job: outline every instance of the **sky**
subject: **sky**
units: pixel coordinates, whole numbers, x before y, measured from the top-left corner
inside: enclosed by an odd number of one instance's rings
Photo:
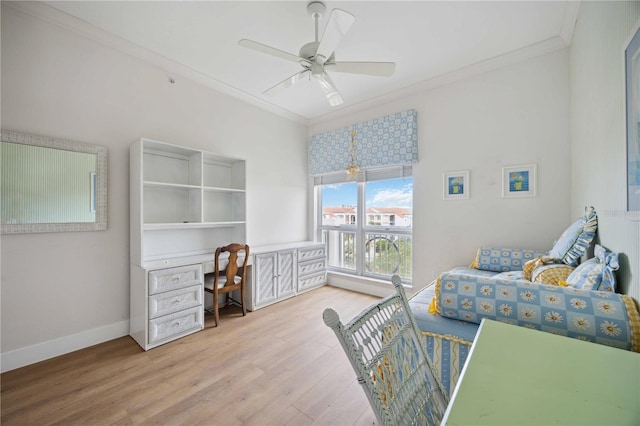
[[[413,182],[412,178],[397,179],[367,182],[366,187],[366,195],[367,207],[397,207],[412,208],[412,204]],[[357,203],[357,183],[352,182],[341,184],[324,186],[322,194],[323,198],[323,207],[331,207],[347,205],[355,206]]]

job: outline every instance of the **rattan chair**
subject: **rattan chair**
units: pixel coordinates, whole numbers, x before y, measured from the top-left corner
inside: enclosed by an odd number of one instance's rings
[[[205,275],[204,290],[213,294],[213,309],[215,324],[217,328],[219,321],[219,294],[226,294],[226,298],[225,307],[233,303],[241,307],[243,316],[247,315],[244,302],[245,298],[245,286],[247,266],[249,257],[249,246],[245,244],[232,243],[226,246],[217,248],[214,257],[214,273]],[[229,252],[226,269],[223,271],[220,270],[220,254]],[[236,300],[231,297],[232,292],[240,290],[240,301]],[[238,264],[238,254],[243,255],[241,268]]]
[[[324,321],[336,334],[356,373],[358,382],[362,385],[378,421],[384,425],[439,425],[448,403],[448,396],[436,374],[422,344],[399,277],[394,275],[392,279],[397,294],[385,298],[365,310],[344,326],[334,309],[326,309],[323,314]]]

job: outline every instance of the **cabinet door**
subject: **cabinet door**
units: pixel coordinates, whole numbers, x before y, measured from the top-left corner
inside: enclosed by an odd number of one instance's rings
[[[253,289],[254,303],[257,307],[274,302],[277,298],[277,253],[274,252],[255,255],[253,268],[255,269],[254,276]]]
[[[295,250],[284,250],[278,252],[278,290],[277,294],[278,300],[295,294],[296,286],[296,263]]]

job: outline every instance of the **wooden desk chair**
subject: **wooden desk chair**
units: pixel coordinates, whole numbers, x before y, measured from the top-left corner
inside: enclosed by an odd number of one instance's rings
[[[245,286],[247,266],[249,258],[249,246],[245,244],[232,243],[226,246],[217,248],[215,254],[214,273],[205,275],[204,290],[213,294],[213,304],[215,323],[216,327],[219,322],[219,294],[227,294],[225,306],[234,303],[241,307],[243,316],[247,315],[244,303],[245,297]],[[221,274],[220,267],[220,255],[225,252],[229,252],[228,263],[223,275]],[[230,293],[240,289],[240,301],[233,299]],[[244,252],[244,258],[240,272],[238,262],[238,254]]]
[[[397,294],[385,298],[366,309],[346,325],[340,322],[338,314],[332,309],[326,309],[323,314],[324,323],[334,331],[353,367],[356,373],[358,382],[362,385],[378,421],[383,425],[439,425],[448,403],[448,397],[426,353],[411,312],[399,276],[393,276],[392,280]]]

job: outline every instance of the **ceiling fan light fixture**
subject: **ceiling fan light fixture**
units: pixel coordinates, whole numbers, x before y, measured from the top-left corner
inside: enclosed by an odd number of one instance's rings
[[[327,95],[327,99],[331,107],[332,106],[333,107],[341,105],[344,102],[341,96],[336,92],[337,93],[335,93],[331,95]]]
[[[299,63],[303,70],[264,91],[264,95],[273,96],[279,93],[284,89],[293,85],[299,80],[310,75],[318,80],[329,104],[333,107],[343,104],[343,100],[336,87],[325,71],[333,71],[345,73],[379,76],[391,76],[395,69],[395,63],[389,62],[335,62],[335,49],[355,21],[355,17],[350,13],[340,9],[333,9],[330,14],[323,35],[319,39],[319,21],[326,11],[326,6],[320,1],[315,0],[307,4],[307,11],[314,21],[315,33],[314,41],[304,44],[297,55],[292,54],[270,46],[250,40],[243,39],[238,42],[239,45],[265,54],[286,60]]]

